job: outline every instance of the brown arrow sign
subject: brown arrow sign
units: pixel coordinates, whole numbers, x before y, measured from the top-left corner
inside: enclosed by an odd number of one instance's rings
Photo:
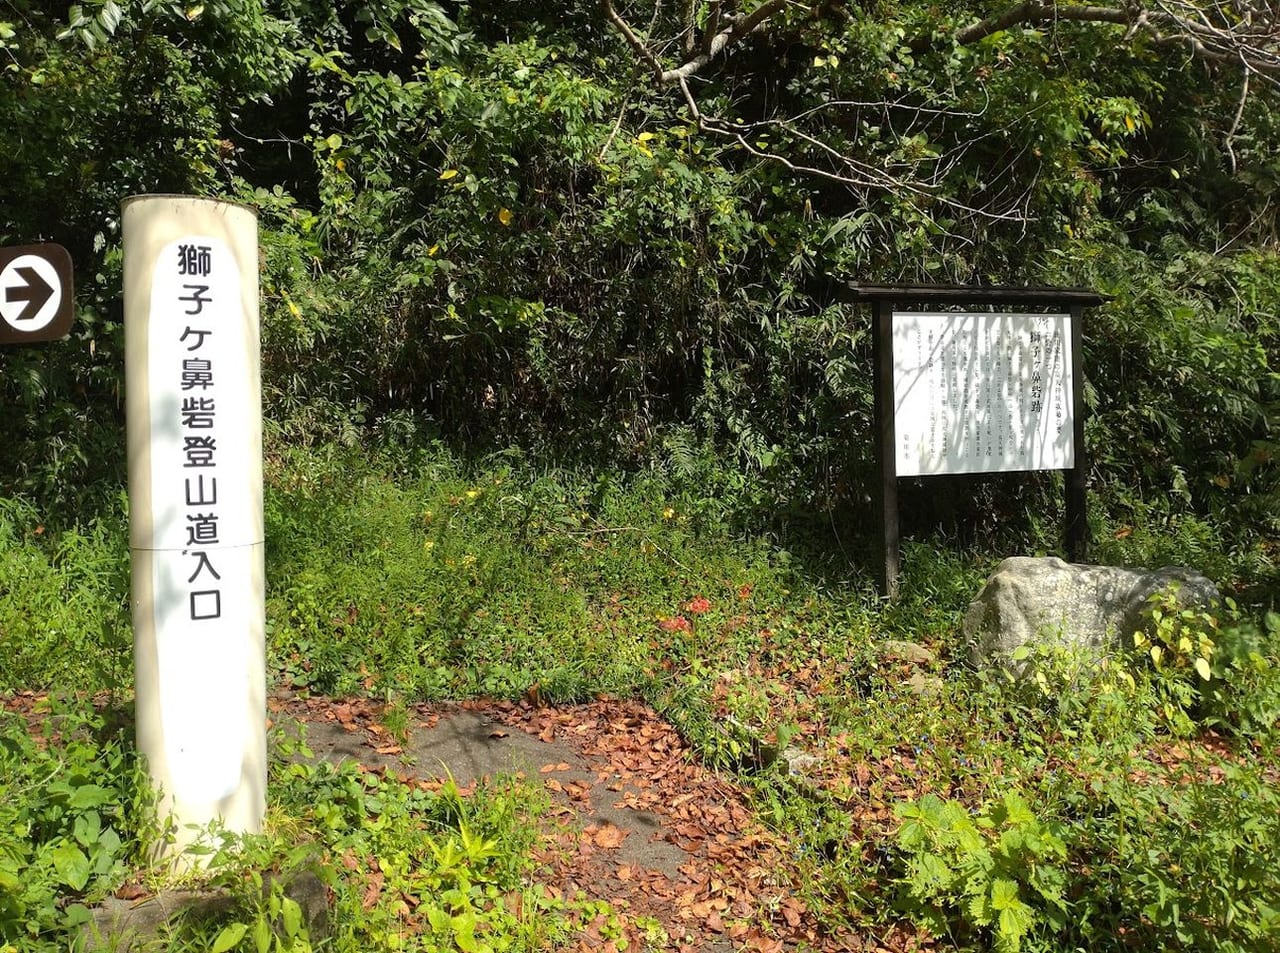
[[[0,248],[0,345],[33,343],[60,339],[70,332],[74,314],[74,295],[72,265],[69,253],[60,244],[41,244]]]

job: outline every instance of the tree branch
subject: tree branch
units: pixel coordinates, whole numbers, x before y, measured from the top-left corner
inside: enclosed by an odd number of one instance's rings
[[[1026,0],[1001,14],[975,23],[956,32],[953,39],[960,45],[969,45],[1020,24],[1051,22],[1057,20],[1073,20],[1093,22],[1104,22],[1128,25],[1134,19],[1123,10],[1097,6],[1061,6],[1036,0]],[[909,41],[908,46],[914,52],[922,52],[936,45],[942,37],[922,34]]]
[[[974,23],[951,34],[928,34],[914,37],[906,43],[913,52],[919,53],[950,42],[969,45],[1015,26],[1071,21],[1126,26],[1125,38],[1144,31],[1158,46],[1187,45],[1197,56],[1219,62],[1239,62],[1247,72],[1267,78],[1274,83],[1280,76],[1280,28],[1275,17],[1264,11],[1262,27],[1255,26],[1253,11],[1246,0],[1243,13],[1226,9],[1219,0],[1204,6],[1184,0],[1155,0],[1149,9],[1141,1],[1121,6],[1061,4],[1053,0],[1025,0],[1000,14]]]
[[[616,27],[625,40],[650,67],[656,76],[660,78],[663,72],[663,67],[660,61],[639,38],[628,22],[619,14],[611,0],[601,0],[602,6],[607,19]]]
[[[720,0],[713,0],[701,44],[692,36],[694,23],[691,15],[685,24],[684,61],[673,67],[665,67],[658,55],[636,32],[617,10],[613,0],[601,0],[605,16],[618,30],[626,41],[649,66],[657,82],[662,85],[677,84],[694,76],[736,43],[765,26],[776,14],[789,5],[800,5],[798,0],[768,0],[747,15],[725,15]],[[692,14],[693,3],[687,9]]]

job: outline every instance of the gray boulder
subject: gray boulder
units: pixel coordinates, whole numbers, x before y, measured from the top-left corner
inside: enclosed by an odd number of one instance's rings
[[[91,953],[157,953],[173,949],[172,931],[178,920],[190,921],[212,927],[232,920],[237,914],[236,901],[227,890],[220,888],[190,890],[164,890],[143,899],[129,901],[112,897],[103,901],[91,911],[93,919],[82,925],[76,949]],[[330,935],[329,900],[327,888],[315,873],[300,872],[292,875],[284,886],[284,895],[298,903],[310,942],[318,944]],[[264,877],[264,898],[270,894],[272,874]]]
[[[970,660],[976,667],[1007,666],[1018,647],[1062,646],[1099,655],[1131,644],[1131,636],[1142,627],[1150,596],[1175,585],[1180,605],[1210,607],[1221,599],[1212,581],[1193,570],[1171,567],[1154,570],[1071,564],[1057,558],[1012,557],[1003,561],[970,606],[962,624]]]

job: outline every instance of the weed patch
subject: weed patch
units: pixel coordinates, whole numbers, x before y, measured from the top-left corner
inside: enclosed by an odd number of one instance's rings
[[[1280,617],[1257,606],[1211,614],[1159,604],[1133,652],[1094,664],[1047,652],[1022,681],[970,671],[958,659],[960,615],[996,557],[908,542],[902,601],[883,604],[862,578],[764,539],[735,536],[713,506],[658,472],[611,476],[544,470],[505,454],[470,464],[434,450],[401,467],[333,449],[280,451],[268,460],[268,645],[275,677],[298,696],[362,695],[378,704],[390,742],[412,729],[412,707],[426,699],[506,698],[534,713],[562,701],[640,697],[680,731],[682,752],[734,780],[779,848],[765,875],[773,906],[760,923],[697,898],[699,917],[764,941],[776,927],[820,950],[825,938],[863,936],[872,945],[1051,951],[1072,948],[1268,951],[1280,944],[1276,910],[1280,687]],[[268,833],[227,847],[214,866],[239,903],[232,921],[179,934],[194,949],[257,950],[267,930],[283,949],[306,949],[294,912],[264,877],[308,865],[327,872],[338,928],[329,948],[533,949],[644,934],[654,949],[677,949],[684,936],[638,928],[619,905],[548,889],[528,860],[539,850],[546,780],[506,780],[470,794],[408,782],[388,773],[307,765],[282,757],[272,767]],[[0,722],[0,945],[57,949],[90,903],[137,876],[153,838],[131,748],[98,711],[71,708],[34,733],[12,716]],[[0,689],[107,688],[127,698],[126,553],[122,522],[113,517],[50,538],[29,506],[0,503],[0,636],[11,655]],[[1134,525],[1105,551],[1158,553],[1165,562],[1187,562],[1216,538],[1201,525],[1162,535],[1158,525]],[[912,642],[919,651],[886,651],[891,640]]]

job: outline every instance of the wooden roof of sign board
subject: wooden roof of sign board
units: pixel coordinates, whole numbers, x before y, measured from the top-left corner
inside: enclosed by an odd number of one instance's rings
[[[844,300],[863,302],[885,301],[906,304],[935,305],[1028,305],[1093,307],[1111,300],[1111,296],[1100,294],[1090,289],[1043,286],[1017,286],[926,284],[881,285],[850,282],[841,296]]]

